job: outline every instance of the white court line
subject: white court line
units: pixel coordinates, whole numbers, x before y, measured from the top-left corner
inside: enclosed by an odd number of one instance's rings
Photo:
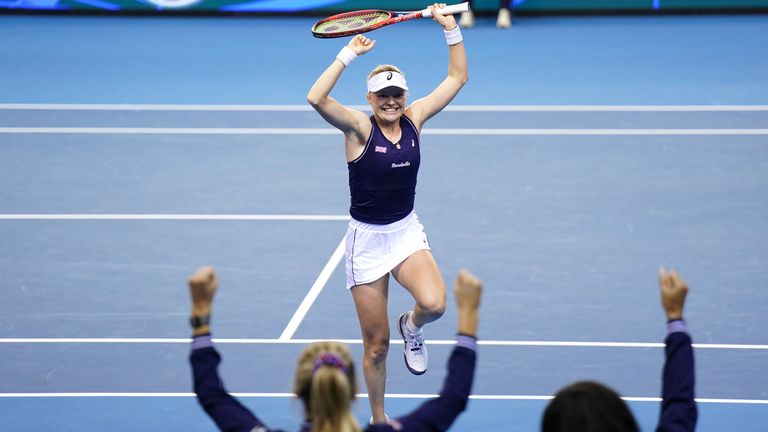
[[[539,129],[483,128],[427,128],[422,131],[422,135],[463,135],[504,136],[638,136],[712,136],[735,135],[768,135],[768,129],[755,128],[751,129],[718,129],[714,128],[700,129],[550,129]],[[189,135],[341,135],[340,131],[333,128],[158,128],[136,127],[0,127],[0,134],[166,134]]]
[[[273,215],[221,214],[217,215],[211,214],[0,214],[0,220],[162,220],[181,221],[185,220],[202,221],[347,221],[351,218],[346,215]]]
[[[91,344],[186,344],[191,343],[191,338],[0,338],[0,344],[72,344],[76,343]],[[534,347],[576,347],[599,348],[663,348],[665,344],[654,342],[594,342],[572,341],[516,341],[494,340],[479,340],[478,344],[484,346],[504,347],[509,346]],[[353,345],[362,345],[362,339],[293,339],[280,337],[280,339],[238,338],[213,338],[213,342],[219,344],[241,344],[245,345],[276,344],[306,344],[324,341],[335,341]],[[694,343],[693,347],[697,349],[715,349],[768,350],[768,345],[752,344],[712,344]],[[331,273],[337,262],[341,257],[336,258],[338,248],[313,286],[327,283],[327,278],[323,281],[323,273]],[[425,341],[432,345],[455,345],[455,340],[429,340]],[[403,343],[402,339],[391,339],[390,344],[395,345]],[[305,301],[310,297],[309,293]]]
[[[768,111],[768,105],[458,105],[452,106],[448,105],[443,111],[474,112],[751,112]]]
[[[85,392],[80,393],[70,392],[60,392],[58,393],[0,393],[0,398],[105,398],[109,397],[120,398],[176,398],[181,397],[188,398],[195,397],[195,393],[183,392]],[[540,395],[470,395],[469,398],[475,400],[516,400],[529,401],[551,400],[554,396]],[[768,404],[768,400],[754,399],[731,399],[709,398],[696,398],[696,403],[739,404]],[[244,393],[240,392],[230,394],[239,398],[296,398],[293,393]],[[437,397],[437,394],[390,394],[385,394],[385,398],[394,399],[427,399]],[[662,399],[657,397],[622,397],[625,401],[658,403]],[[368,398],[367,393],[357,393],[357,398]]]
[[[501,129],[488,128],[484,129],[460,128],[440,128],[436,129],[425,129],[422,134],[431,135],[473,135],[496,136],[527,136],[532,135],[555,136],[645,136],[692,135],[696,136],[705,135],[768,135],[768,129],[692,129],[511,129],[507,128]]]
[[[328,281],[334,270],[344,255],[345,249],[345,237],[343,237],[332,255],[321,272],[280,336],[278,340],[283,341],[290,340],[314,302]]]
[[[218,111],[225,112],[299,112],[314,111],[310,105],[289,105],[285,104],[265,105],[244,105],[230,104],[218,105],[196,104],[85,104],[58,104],[54,103],[24,104],[5,103],[0,105],[0,110],[37,110],[86,111],[189,111],[212,112]]]
[[[768,105],[449,105],[442,111],[465,112],[639,112],[738,112],[768,111]],[[283,112],[314,111],[310,105],[222,105],[200,104],[183,105],[179,104],[50,104],[1,103],[0,109],[5,110],[83,110],[106,111],[233,111]],[[351,108],[363,110],[371,110],[369,105],[347,105]]]
[[[342,133],[336,129],[332,128],[165,128],[159,127],[155,128],[149,127],[0,127],[0,133],[5,134],[168,134],[191,135],[335,135]]]

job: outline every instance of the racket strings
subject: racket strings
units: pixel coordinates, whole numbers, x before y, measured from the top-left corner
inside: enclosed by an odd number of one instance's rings
[[[357,30],[377,24],[390,18],[390,14],[384,11],[373,11],[364,13],[339,17],[322,22],[317,25],[314,31],[318,33],[336,33]]]

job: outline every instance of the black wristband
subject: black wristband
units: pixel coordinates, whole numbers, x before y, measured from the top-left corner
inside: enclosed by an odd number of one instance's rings
[[[194,316],[190,317],[190,324],[193,329],[197,329],[199,328],[210,324],[210,315],[206,315],[204,316]]]

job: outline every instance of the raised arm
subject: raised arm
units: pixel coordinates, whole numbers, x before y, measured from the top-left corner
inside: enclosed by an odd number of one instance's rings
[[[683,309],[688,287],[676,272],[661,269],[659,276],[659,283],[661,295],[661,302],[666,314],[668,321],[667,327],[668,335],[665,341],[665,362],[663,374],[662,405],[657,431],[670,432],[694,432],[697,420],[697,407],[695,401],[695,386],[694,359],[692,343],[683,320]]]
[[[342,49],[333,62],[320,76],[308,92],[307,100],[312,107],[330,124],[343,132],[347,137],[361,134],[367,130],[363,126],[369,121],[365,113],[345,107],[329,95],[331,91],[346,68],[357,56],[362,55],[373,49],[375,42],[362,35],[357,35],[351,39],[347,46]],[[367,140],[367,133],[365,137],[356,137],[363,141]]]
[[[452,15],[441,15],[434,12],[435,8],[445,7],[445,4],[436,4],[430,7],[433,12],[433,20],[439,23],[442,27],[448,44],[449,56],[448,73],[444,80],[429,95],[414,102],[408,109],[406,113],[412,119],[419,131],[425,122],[439,112],[449,104],[468,80],[468,68],[465,48],[459,28]]]
[[[439,397],[426,402],[407,416],[399,418],[395,421],[401,423],[404,429],[410,431],[443,431],[448,429],[459,415],[466,407],[472,386],[476,361],[476,340],[478,321],[478,311],[482,288],[480,280],[465,270],[461,270],[457,276],[454,291],[458,308],[458,328],[457,343],[449,359],[448,366],[448,373]]]
[[[266,428],[254,415],[227,392],[218,374],[218,366],[221,360],[220,356],[213,346],[210,334],[210,315],[212,307],[212,302],[217,286],[217,281],[215,273],[211,267],[202,267],[189,278],[189,287],[192,304],[191,323],[193,327],[193,339],[190,360],[192,368],[195,392],[199,402],[206,412],[217,425],[221,431],[244,432],[250,431],[257,427]]]

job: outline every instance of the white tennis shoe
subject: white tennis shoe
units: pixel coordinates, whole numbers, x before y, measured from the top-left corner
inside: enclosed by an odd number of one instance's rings
[[[426,347],[424,343],[423,332],[420,330],[415,333],[409,332],[406,326],[406,322],[412,311],[409,311],[400,315],[398,319],[398,331],[404,342],[404,358],[407,369],[413,374],[417,375],[421,375],[426,372],[428,364],[428,357]]]

